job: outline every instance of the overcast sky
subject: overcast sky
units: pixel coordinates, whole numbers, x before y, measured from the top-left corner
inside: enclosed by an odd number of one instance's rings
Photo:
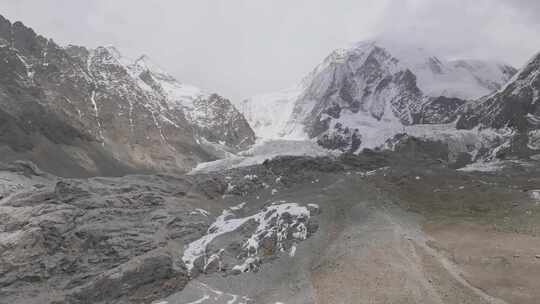
[[[148,55],[182,82],[194,84],[210,92],[216,92],[234,99],[245,98],[258,93],[269,92],[289,87],[297,82],[332,50],[352,43],[382,35],[396,40],[411,41],[437,51],[440,55],[453,58],[486,58],[506,61],[518,67],[540,49],[540,1],[534,0],[153,0],[0,0],[0,13],[12,21],[20,20],[40,33],[63,45],[70,43],[94,47],[101,45],[114,45],[129,56]]]

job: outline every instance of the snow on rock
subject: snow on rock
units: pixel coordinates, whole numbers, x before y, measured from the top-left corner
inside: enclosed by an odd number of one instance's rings
[[[152,62],[148,56],[143,55],[132,63],[125,66],[132,75],[144,83],[151,91],[156,92],[164,98],[170,111],[178,111],[195,127],[196,135],[209,141],[236,148],[244,148],[253,143],[255,138],[253,132],[244,117],[234,106],[230,101],[216,94],[209,94],[194,86],[178,82],[174,77],[166,72],[156,64]],[[127,64],[128,61],[122,60]]]
[[[251,271],[256,270],[257,267],[258,269],[258,264],[260,263],[260,259],[257,257],[247,257],[242,264],[236,265],[232,268],[232,271],[238,273],[242,273]]]
[[[504,63],[495,61],[466,59],[447,60],[435,52],[424,47],[403,42],[396,43],[387,39],[381,39],[374,42],[387,50],[396,58],[416,75],[418,87],[427,95],[435,97],[440,96],[463,99],[467,100],[476,99],[489,94],[499,89],[509,81],[516,72],[516,69]]]
[[[359,151],[363,149],[381,147],[386,140],[402,132],[408,126],[421,123],[447,123],[458,118],[453,115],[465,101],[486,95],[500,88],[512,77],[516,70],[510,66],[497,62],[474,60],[447,60],[424,48],[403,43],[399,44],[381,39],[354,44],[347,48],[334,51],[293,89],[277,93],[260,95],[244,101],[240,108],[254,127],[259,138],[314,139],[322,146],[333,150],[348,151]]]
[[[126,116],[132,136],[137,136],[142,125],[147,125],[146,121],[141,120],[139,111],[143,110],[150,115],[143,115],[150,120],[161,139],[161,143],[172,148],[167,150],[179,149],[177,154],[185,153],[184,150],[196,151],[206,158],[210,155],[218,157],[226,157],[230,150],[244,149],[255,142],[255,136],[244,117],[230,101],[216,94],[207,94],[197,87],[179,82],[146,56],[133,60],[124,56],[115,48],[110,46],[97,48],[88,52],[87,71],[94,88],[91,94],[91,100],[98,126],[98,136],[103,142],[103,129],[109,131],[109,125],[117,126],[112,122],[103,122],[97,108],[111,111],[110,106],[115,105],[119,110],[118,116]],[[203,149],[194,148],[181,150],[186,143],[198,146]]]
[[[204,216],[207,217],[208,217],[210,213],[207,211],[203,209],[199,208],[196,208],[198,209],[194,209],[196,210],[190,213],[194,215],[199,215],[199,214]]]
[[[229,209],[234,211],[243,209],[245,207],[246,203],[247,202],[243,202],[235,206],[229,208]]]
[[[430,125],[415,125],[404,127],[404,133],[414,137],[426,140],[443,142],[449,145],[449,161],[455,161],[459,154],[466,153],[470,155],[473,161],[489,161],[496,158],[497,150],[507,145],[514,135],[513,131],[507,128],[503,129],[499,129],[485,128],[487,129],[475,128],[470,130],[456,129],[455,122],[450,124]]]
[[[179,303],[192,304],[209,304],[213,303],[234,304],[244,304],[253,303],[251,298],[245,296],[219,290],[205,283],[197,281],[193,281],[186,287],[189,289],[188,296],[182,296],[184,292],[177,294],[181,296],[178,300],[175,295],[170,296],[169,300],[160,302],[155,304]]]
[[[540,190],[529,190],[528,192],[530,197],[538,204],[540,204]]]
[[[493,94],[469,103],[465,107],[457,123],[457,127],[462,129],[483,128],[492,128],[496,129],[511,128],[515,133],[514,140],[495,152],[512,156],[522,157],[527,157],[535,153],[538,148],[540,129],[540,121],[539,117],[540,113],[540,54],[537,54],[510,80],[506,86]]]
[[[246,150],[240,152],[235,155],[230,155],[226,158],[214,161],[199,164],[196,168],[192,170],[190,174],[203,173],[225,170],[233,168],[249,166],[263,163],[266,159],[272,159],[278,156],[284,155],[295,156],[312,156],[317,157],[338,155],[337,151],[330,151],[323,148],[312,141],[306,140],[290,140],[280,139],[278,140],[261,140]]]
[[[224,252],[223,248],[213,253],[208,251],[208,247],[214,240],[227,234],[235,232],[243,234],[243,242],[241,246],[243,254],[237,255],[237,259],[244,256],[239,263],[232,268],[233,273],[240,273],[252,270],[259,267],[261,250],[264,245],[265,253],[271,252],[276,253],[296,250],[291,248],[297,243],[306,239],[312,231],[308,229],[309,220],[312,215],[311,211],[318,210],[318,206],[311,204],[307,207],[294,203],[290,203],[283,201],[278,201],[268,205],[256,213],[248,216],[239,216],[237,212],[245,206],[242,204],[223,210],[222,214],[218,216],[205,235],[186,246],[183,257],[183,261],[191,274],[198,260],[203,258],[205,268],[212,262],[220,259]],[[237,230],[248,223],[255,223],[248,233]],[[270,249],[268,244],[272,244]]]
[[[496,159],[491,161],[480,160],[476,162],[470,164],[462,168],[458,169],[458,171],[469,172],[493,172],[502,170],[508,167],[515,167],[513,166],[522,167],[529,167],[536,166],[536,163],[532,163],[527,161],[515,160],[502,160]]]
[[[289,256],[292,257],[294,257],[296,252],[297,247],[298,246],[295,245],[291,246],[291,248],[289,252]]]
[[[489,162],[476,162],[468,165],[462,168],[458,169],[459,171],[468,172],[492,172],[500,170],[504,167],[504,163],[500,161],[493,161]]]
[[[253,181],[257,179],[258,177],[258,176],[253,174],[249,174],[245,176],[244,175],[244,179],[251,181]]]

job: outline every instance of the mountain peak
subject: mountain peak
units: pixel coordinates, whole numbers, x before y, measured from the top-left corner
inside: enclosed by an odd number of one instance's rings
[[[168,73],[151,59],[148,55],[144,54],[140,56],[134,61],[134,65],[141,69],[146,70],[162,78],[174,79],[174,77]]]
[[[111,54],[115,57],[119,58],[123,57],[121,53],[115,46],[111,45],[107,45],[103,47],[105,49]]]
[[[0,139],[0,145],[6,144],[25,160],[29,158],[18,153],[21,141],[25,146],[19,151],[36,148],[44,154],[32,159],[52,172],[69,175],[120,174],[134,170],[159,170],[180,172],[190,169],[199,162],[213,159],[222,153],[214,148],[207,148],[208,141],[218,142],[232,150],[244,147],[254,142],[253,132],[241,114],[226,99],[205,95],[197,88],[180,84],[144,55],[134,60],[123,54],[116,46],[106,45],[91,49],[80,46],[57,47],[51,40],[45,39],[19,22],[12,24],[2,16],[0,20],[0,37],[2,69],[0,80],[0,91],[5,92],[6,98],[0,98],[0,116],[8,112],[4,120],[24,122],[24,126],[9,125],[15,134],[33,134],[16,141]],[[56,155],[64,159],[62,165],[54,163]]]
[[[144,54],[140,55],[136,60],[137,61],[150,61],[151,59],[148,55]]]
[[[516,71],[511,67],[488,61],[463,59],[458,61],[451,61],[426,47],[407,43],[391,41],[386,38],[359,42],[332,52],[296,86],[297,90],[253,97],[243,104],[244,112],[260,136],[266,137],[305,138],[317,139],[322,146],[345,151],[378,147],[389,137],[401,132],[404,126],[422,123],[446,123],[454,120],[454,111],[468,101],[491,93],[503,86]],[[280,109],[274,113],[270,109]]]
[[[508,83],[505,87],[491,95],[473,102],[458,122],[458,127],[470,129],[477,126],[493,128],[500,128],[507,127],[523,131],[538,130],[539,126],[538,122],[540,118],[540,53],[532,57],[526,64]]]

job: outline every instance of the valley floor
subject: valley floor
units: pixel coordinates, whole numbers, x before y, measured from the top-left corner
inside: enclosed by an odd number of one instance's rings
[[[536,163],[532,166],[516,165],[492,172],[471,172],[451,170],[428,159],[408,159],[387,153],[332,158],[283,157],[260,165],[185,177],[159,176],[136,176],[112,179],[62,180],[8,171],[2,178],[23,181],[5,191],[5,199],[0,202],[0,216],[3,220],[0,233],[0,303],[159,303],[163,304],[228,303],[296,304],[311,303],[539,303],[540,297],[540,172]],[[258,247],[256,256],[262,262],[240,273],[232,271],[234,265],[247,259],[238,257],[252,254],[241,249],[244,239],[254,232],[249,223],[215,238],[205,250],[209,253],[223,249],[219,267],[209,268],[197,262],[193,272],[187,272],[183,261],[187,245],[215,231],[210,228],[225,213],[231,220],[269,210],[272,202],[318,207],[305,223],[314,227],[305,238],[290,238],[291,232],[283,239],[285,251],[275,250],[280,241]],[[45,215],[63,209],[64,216],[76,208],[75,227],[54,220],[54,215]],[[42,198],[48,187],[57,196],[46,203],[27,192],[32,182]],[[58,246],[50,246],[45,240],[57,235],[51,227],[64,231]],[[20,256],[39,247],[41,256]],[[123,287],[116,291],[104,289],[103,284]],[[121,201],[123,211],[113,206]],[[62,262],[62,268],[47,264]],[[62,201],[52,209],[52,201]],[[269,232],[284,226],[271,226]]]

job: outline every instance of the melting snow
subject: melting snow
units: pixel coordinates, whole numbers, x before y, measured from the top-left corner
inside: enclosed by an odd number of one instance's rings
[[[235,211],[240,210],[244,208],[246,204],[246,202],[243,202],[239,204],[228,209]]]
[[[28,64],[26,60],[25,60],[23,56],[22,56],[17,53],[18,54],[16,54],[18,58],[25,67],[26,73],[27,73],[27,77],[32,81],[33,81],[34,75],[35,73],[32,67],[32,65]]]
[[[492,172],[497,171],[503,169],[504,165],[504,163],[500,161],[493,161],[489,162],[476,162],[468,165],[462,168],[458,169],[458,171],[469,172],[475,172],[473,171],[482,172]]]
[[[186,303],[187,304],[198,304],[202,303],[207,300],[211,298],[210,297],[209,295],[204,295],[204,296],[197,300],[192,302]]]
[[[530,197],[534,200],[535,200],[537,204],[540,203],[540,190],[530,190],[529,193]]]
[[[101,120],[99,116],[99,112],[97,104],[95,100],[96,91],[94,90],[92,90],[90,98],[94,112],[95,116],[98,126],[98,133],[99,137],[102,141],[102,145],[106,144],[105,143],[102,128]]]
[[[205,216],[209,216],[209,212],[203,209],[199,208],[197,208],[196,211]]]
[[[252,174],[254,175],[248,175],[244,176],[244,179],[252,181],[256,180],[258,177],[259,176]]]
[[[338,153],[334,151],[329,151],[321,147],[314,142],[303,140],[261,140],[250,148],[235,155],[230,154],[224,159],[199,164],[190,174],[202,173],[225,170],[233,168],[249,166],[263,163],[265,160],[272,159],[278,156],[284,155],[295,156],[311,156],[316,157],[337,155]]]
[[[221,214],[209,228],[206,235],[188,245],[184,251],[183,260],[187,268],[191,272],[197,259],[207,256],[206,248],[216,238],[224,234],[235,231],[241,226],[249,221],[253,221],[257,223],[257,227],[254,233],[244,242],[244,248],[249,252],[249,257],[240,266],[233,268],[242,271],[249,270],[250,265],[258,260],[256,256],[260,245],[260,241],[266,236],[271,236],[274,232],[277,236],[277,249],[283,252],[284,248],[283,241],[285,241],[288,233],[292,230],[292,234],[295,240],[303,240],[307,238],[307,228],[304,223],[304,220],[310,217],[310,212],[307,207],[301,206],[295,203],[288,203],[280,201],[268,206],[259,212],[253,215],[241,218],[236,218],[232,208],[226,209]],[[291,224],[284,220],[284,214],[287,214],[294,219]],[[316,206],[312,204],[309,206]]]
[[[289,253],[290,257],[294,257],[296,252],[296,247],[297,249],[296,245],[293,245],[291,248]]]

